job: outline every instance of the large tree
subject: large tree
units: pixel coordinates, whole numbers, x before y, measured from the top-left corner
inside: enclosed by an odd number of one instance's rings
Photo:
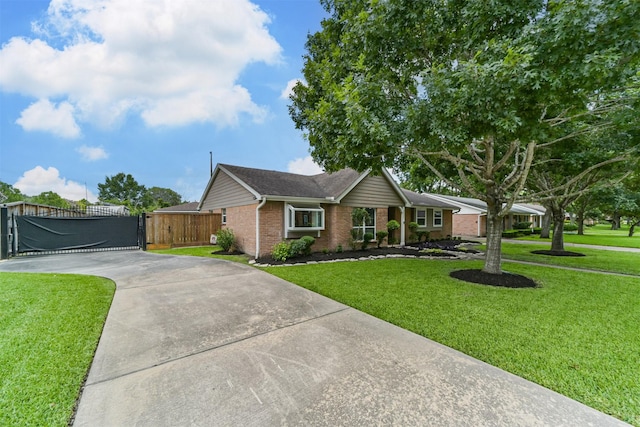
[[[290,111],[296,126],[306,132],[313,158],[329,172],[347,166],[357,169],[392,167],[402,169],[419,161],[443,182],[487,202],[487,250],[484,272],[501,274],[501,237],[503,218],[524,189],[537,150],[600,127],[597,117],[634,101],[615,95],[636,82],[640,39],[640,2],[587,0],[577,1],[525,0],[521,1],[403,0],[323,0],[330,17],[322,21],[322,30],[308,37],[304,69],[305,82],[295,86]],[[568,124],[590,117],[590,127],[568,135]]]
[[[145,201],[144,199],[147,191],[144,185],[138,183],[131,174],[125,174],[121,172],[111,177],[107,176],[104,183],[98,184],[99,194],[99,199],[104,202],[124,204],[133,209],[140,208],[144,205]]]
[[[147,190],[147,195],[153,205],[162,208],[177,205],[182,203],[182,196],[173,190],[166,188],[156,187],[152,187]]]
[[[24,201],[27,197],[21,193],[20,190],[7,183],[0,181],[0,203],[9,203],[19,201]]]

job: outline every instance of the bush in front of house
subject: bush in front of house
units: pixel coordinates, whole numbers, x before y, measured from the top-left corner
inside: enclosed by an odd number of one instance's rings
[[[513,224],[513,229],[520,230],[530,229],[532,222],[517,222]]]
[[[371,233],[365,233],[363,237],[363,239],[361,243],[361,248],[362,250],[366,250],[371,241],[374,239],[374,235]]]
[[[311,255],[311,246],[315,243],[315,239],[311,236],[303,236],[302,238],[288,242],[284,241],[275,245],[272,250],[272,259],[279,261],[285,261],[288,259],[303,256]]]
[[[235,236],[233,230],[229,228],[224,228],[219,231],[217,235],[217,245],[221,247],[224,252],[230,252],[233,247],[235,243]]]
[[[391,220],[387,222],[386,226],[389,234],[388,235],[388,241],[389,245],[397,243],[394,235],[394,231],[400,228],[400,226],[401,226],[399,222],[395,220]]]
[[[272,250],[272,259],[279,261],[286,261],[290,256],[290,244],[285,241],[277,243]]]
[[[540,227],[534,227],[532,230],[532,234],[537,234],[537,235],[541,234],[542,228]]]
[[[381,245],[384,239],[388,236],[388,232],[386,231],[381,230],[376,232],[377,247],[380,248]]]
[[[519,237],[522,235],[521,230],[504,230],[502,233],[502,237],[507,238],[514,238]]]

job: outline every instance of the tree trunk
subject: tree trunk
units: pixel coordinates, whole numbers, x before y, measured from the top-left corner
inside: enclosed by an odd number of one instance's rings
[[[580,209],[577,214],[577,218],[576,220],[578,228],[577,233],[579,235],[584,235],[584,210]]]
[[[551,214],[549,206],[545,206],[546,210],[544,216],[542,217],[541,230],[540,238],[548,239],[550,238],[551,218]]]
[[[503,217],[498,215],[501,208],[501,204],[495,204],[491,207],[488,203],[487,210],[487,225],[486,248],[486,256],[483,271],[492,274],[502,274],[501,265],[501,243],[503,228]]]
[[[635,226],[636,226],[640,225],[640,220],[635,222],[633,221],[632,220],[630,227],[628,237],[633,237]]]
[[[620,223],[621,217],[620,219],[620,214],[616,212],[615,211],[612,217],[612,223],[611,230],[618,230],[620,227]]]
[[[553,214],[554,228],[553,233],[551,251],[564,251],[564,241],[563,237],[564,223],[564,209],[553,209],[552,216]]]

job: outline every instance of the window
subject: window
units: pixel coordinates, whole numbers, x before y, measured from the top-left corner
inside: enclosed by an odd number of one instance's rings
[[[285,210],[285,224],[287,231],[299,231],[320,230],[324,230],[324,210],[319,206],[296,206],[287,204]]]
[[[227,213],[226,208],[222,208],[221,211],[221,222],[222,224],[226,224],[227,220]]]
[[[433,226],[436,227],[442,227],[443,223],[443,219],[442,210],[438,209],[434,209],[433,212]]]
[[[427,213],[426,209],[417,209],[416,212],[416,223],[417,223],[419,227],[426,227],[427,225]]]
[[[376,208],[363,208],[367,211],[369,218],[365,218],[365,220],[360,224],[353,223],[354,237],[357,240],[362,240],[365,233],[369,233],[375,237],[376,231]]]

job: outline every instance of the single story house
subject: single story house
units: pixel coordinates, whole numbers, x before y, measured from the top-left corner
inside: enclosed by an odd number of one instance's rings
[[[487,224],[487,206],[485,202],[478,199],[445,195],[428,194],[434,198],[454,205],[458,208],[453,217],[453,234],[463,236],[474,236],[481,237],[486,236]],[[531,222],[533,227],[540,227],[546,210],[543,206],[532,204],[518,204],[514,203],[509,213],[504,219],[504,229],[512,229],[515,223],[524,222]]]
[[[310,176],[222,164],[218,164],[213,172],[197,209],[202,212],[221,213],[222,226],[233,230],[238,248],[246,254],[258,257],[270,254],[274,245],[284,240],[310,235],[316,238],[314,250],[334,250],[339,246],[348,248],[352,229],[360,229],[363,234],[386,230],[388,220],[395,219],[401,226],[395,238],[401,245],[405,244],[409,223],[414,221],[419,224],[420,230],[429,231],[432,237],[452,235],[452,215],[456,207],[452,204],[423,195],[402,190],[384,168],[378,175],[368,171],[360,173],[352,169],[344,169],[334,173],[326,173]],[[354,208],[365,208],[369,213],[370,219],[362,224],[353,224],[351,214]]]
[[[199,213],[198,208],[200,202],[189,202],[181,204],[157,209],[152,212],[157,213],[172,213],[181,214],[190,213],[195,214]]]

